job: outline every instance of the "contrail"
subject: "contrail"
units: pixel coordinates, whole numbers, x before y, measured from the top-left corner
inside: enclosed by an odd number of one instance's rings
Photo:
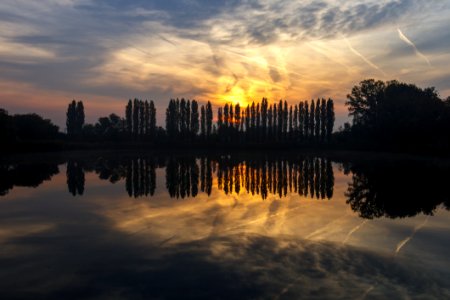
[[[271,218],[276,217],[280,215],[289,213],[301,208],[304,208],[301,206],[296,206],[296,207],[288,209],[284,211],[279,212],[269,216],[266,216],[259,218],[243,223],[239,224],[235,226],[229,227],[223,230],[222,232],[230,231],[235,229],[249,225],[255,223],[266,220]]]
[[[249,56],[239,53],[239,52],[227,49],[221,48],[221,51],[224,51],[237,56],[241,57],[245,59],[249,62],[251,62],[254,64],[261,66],[261,63],[257,61],[253,58]],[[285,70],[276,65],[267,63],[266,65],[269,67],[272,67],[278,70],[284,71]],[[288,71],[288,73],[294,74],[299,76],[301,77],[305,77],[303,76],[305,75],[295,71]]]
[[[324,226],[314,231],[305,237],[305,239],[310,239],[320,234],[325,231],[331,227],[334,227],[334,223],[335,224],[348,216],[348,213],[345,213],[345,214],[328,223]]]
[[[339,61],[331,57],[327,54],[327,51],[319,47],[314,45],[314,46],[309,42],[308,41],[305,45],[307,46],[318,53],[324,56],[328,59],[332,61],[337,64],[341,65],[342,66],[349,71],[350,67]]]
[[[427,217],[424,221],[424,222],[415,227],[411,235],[406,238],[398,243],[395,251],[395,255],[397,255],[400,250],[412,239],[418,230],[425,226],[429,218],[429,216],[427,216]]]
[[[377,70],[385,76],[386,76],[386,73],[383,71],[376,65],[368,59],[355,49],[352,46],[348,40],[348,39],[345,38],[345,40],[349,48],[353,53],[359,57],[369,65],[373,68]]]
[[[398,28],[397,29],[399,36],[400,39],[409,45],[413,48],[417,56],[418,56],[424,60],[425,60],[429,67],[430,66],[431,68],[431,64],[429,60],[424,54],[419,51],[413,42],[404,35],[402,31]]]
[[[345,244],[354,232],[355,232],[363,226],[367,221],[368,220],[364,220],[363,222],[356,226],[348,233],[346,237],[343,241],[342,243]]]
[[[364,299],[365,299],[370,292],[376,287],[372,285],[373,286],[371,286],[367,289],[365,291],[361,297],[359,299],[363,300]]]

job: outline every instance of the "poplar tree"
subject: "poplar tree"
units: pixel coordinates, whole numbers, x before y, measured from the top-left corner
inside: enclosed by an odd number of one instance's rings
[[[298,117],[299,113],[298,106],[297,103],[294,107],[293,120],[293,137],[296,141],[298,137],[298,128],[299,130],[298,123]]]
[[[66,115],[66,122],[67,134],[70,136],[74,136],[76,132],[76,121],[77,123],[76,116],[76,102],[74,99],[70,104],[69,102],[68,109]]]
[[[287,101],[284,101],[283,119],[283,135],[284,139],[286,139],[288,135],[287,133],[288,131],[288,117],[289,115]]]
[[[149,104],[149,127],[148,125],[149,130],[149,134],[151,139],[154,140],[156,137],[156,109],[153,101],[151,100]]]
[[[320,140],[321,118],[321,104],[320,99],[317,99],[316,103],[315,118],[315,137],[316,141],[318,141]]]
[[[206,107],[206,133],[209,138],[211,135],[212,129],[212,125],[213,115],[212,106],[210,102],[211,101],[208,101]]]
[[[278,139],[281,140],[283,139],[283,104],[282,100],[279,101],[278,110]]]
[[[268,127],[267,129],[268,133],[267,136],[272,136],[273,120],[273,114],[272,105],[270,105],[268,109],[267,116],[268,123],[267,126]]]
[[[321,101],[321,141],[324,142],[326,137],[326,126],[327,122],[326,117],[327,119],[327,113],[326,100],[322,98]]]
[[[310,133],[309,126],[310,128],[309,113],[309,107],[307,99],[304,103],[304,120],[303,118],[304,126],[304,136],[305,140],[308,140],[310,136],[309,133]]]
[[[303,140],[304,136],[305,128],[304,124],[305,120],[304,119],[305,117],[304,104],[302,100],[299,104],[299,135],[302,140]]]
[[[149,104],[148,100],[145,100],[144,105],[144,135],[148,137],[149,136],[150,128],[149,129],[150,123],[150,113]]]
[[[309,130],[309,135],[311,140],[314,140],[314,136],[315,122],[315,103],[313,99],[311,101],[310,108],[310,112],[309,123],[310,121]]]
[[[202,104],[201,108],[200,125],[200,130],[202,138],[205,139],[206,135],[206,115],[205,108]]]
[[[196,100],[192,100],[191,105],[191,110],[192,110],[191,114],[191,118],[190,125],[191,131],[193,136],[196,136],[199,131],[199,119],[198,104]]]
[[[135,138],[137,137],[139,128],[139,102],[137,98],[135,98],[133,102],[133,134]]]
[[[327,141],[330,143],[333,130],[335,120],[334,103],[332,99],[328,99],[327,104],[327,124],[326,128],[327,132]]]
[[[132,119],[133,110],[132,105],[133,107],[132,101],[130,98],[126,106],[125,113],[126,125],[126,129],[130,137],[132,133],[132,131],[133,117]]]
[[[224,127],[227,128],[228,128],[229,122],[229,108],[228,103],[226,103],[223,110],[224,118]]]
[[[289,136],[291,140],[293,137],[293,127],[294,129],[293,122],[293,110],[292,106],[290,106],[289,111]]]

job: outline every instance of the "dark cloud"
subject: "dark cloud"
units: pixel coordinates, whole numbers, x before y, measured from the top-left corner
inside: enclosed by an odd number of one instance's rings
[[[282,3],[271,4],[267,6],[257,14],[250,14],[250,17],[242,16],[245,20],[242,24],[247,28],[246,33],[252,41],[262,44],[270,43],[278,39],[280,33],[288,34],[297,39],[322,38],[330,38],[339,35],[346,35],[389,24],[394,24],[400,20],[411,17],[411,13],[422,11],[438,1],[430,1],[426,3],[422,1],[412,0],[401,0],[399,1],[390,1],[382,4],[375,2],[364,3],[364,2],[348,2],[342,5],[338,5],[330,1],[313,1],[305,3],[298,3],[297,5]]]
[[[277,69],[273,67],[270,67],[270,69],[269,74],[273,82],[275,82],[275,83],[280,81],[282,77],[281,76]]]

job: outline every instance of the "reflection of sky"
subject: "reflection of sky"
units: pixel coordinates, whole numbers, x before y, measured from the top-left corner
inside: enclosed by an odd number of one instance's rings
[[[123,180],[113,185],[100,179],[93,173],[86,173],[85,195],[74,198],[66,189],[65,167],[60,165],[60,173],[37,188],[14,188],[7,196],[0,198],[0,283],[3,295],[14,286],[23,285],[28,287],[22,292],[44,291],[66,293],[76,289],[79,297],[101,295],[107,298],[119,295],[130,297],[145,285],[156,294],[169,295],[174,292],[171,284],[200,289],[223,290],[228,296],[242,291],[249,297],[256,297],[261,290],[266,295],[292,297],[296,295],[356,297],[367,294],[376,297],[402,297],[406,295],[449,296],[445,280],[449,267],[447,251],[450,244],[448,222],[450,215],[449,211],[439,210],[434,217],[419,216],[406,219],[380,219],[364,221],[346,204],[344,194],[349,178],[335,167],[334,197],[330,200],[316,200],[293,195],[283,198],[272,196],[265,200],[244,193],[225,196],[214,183],[211,197],[201,193],[195,198],[169,199],[165,186],[165,171],[157,168],[157,187],[155,197],[128,198]]]
[[[181,1],[144,1],[44,0],[37,2],[21,0],[3,0],[0,5],[0,103],[13,113],[35,111],[53,119],[63,127],[67,103],[73,98],[85,101],[89,121],[113,111],[122,115],[125,101],[133,97],[155,99],[161,124],[165,107],[170,97],[189,97],[203,101],[211,100],[215,103],[260,100],[263,95],[274,101],[284,97],[291,102],[319,97],[332,97],[336,99],[338,125],[346,118],[346,111],[343,105],[345,96],[353,85],[364,78],[397,79],[425,86],[436,86],[444,97],[450,96],[449,39],[450,6],[447,1],[393,0],[311,1],[209,1],[203,0]]]

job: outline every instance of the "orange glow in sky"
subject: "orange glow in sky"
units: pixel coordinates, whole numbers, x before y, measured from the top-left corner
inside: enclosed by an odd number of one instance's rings
[[[313,1],[304,2],[256,0],[254,6],[247,3],[204,2],[200,0],[178,3],[119,1],[103,6],[96,1],[44,0],[38,2],[6,0],[0,4],[0,13],[7,17],[0,19],[0,75],[1,79],[0,106],[13,113],[18,113],[35,111],[63,126],[67,104],[73,99],[84,100],[89,122],[113,112],[123,116],[125,103],[130,98],[154,100],[157,108],[158,124],[164,124],[164,112],[169,99],[183,97],[217,105],[241,103],[242,108],[265,97],[272,103],[283,99],[292,104],[315,98],[334,98],[338,126],[347,120],[346,96],[354,85],[366,78],[412,82],[422,87],[435,86],[443,97],[450,96],[450,58],[448,28],[450,24],[450,4],[445,1],[412,1],[405,3],[393,0]]]

